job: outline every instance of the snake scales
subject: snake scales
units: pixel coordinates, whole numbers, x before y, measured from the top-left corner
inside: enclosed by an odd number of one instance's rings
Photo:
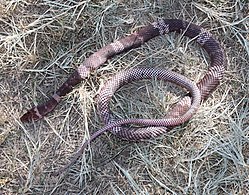
[[[136,140],[147,139],[158,136],[168,131],[174,127],[187,121],[191,118],[198,108],[201,102],[207,99],[209,95],[213,92],[220,83],[225,69],[225,60],[223,50],[217,40],[215,40],[211,34],[200,26],[178,19],[160,19],[160,20],[142,28],[138,31],[103,47],[88,57],[48,101],[31,109],[21,117],[21,122],[29,122],[33,120],[37,120],[42,118],[53,110],[60,101],[62,97],[69,93],[76,85],[89,76],[90,72],[94,70],[106,62],[107,60],[116,55],[140,46],[154,37],[172,32],[177,32],[197,41],[202,48],[208,53],[211,62],[208,71],[204,77],[196,84],[185,77],[173,72],[164,69],[152,68],[133,68],[119,73],[106,83],[99,95],[98,107],[100,115],[106,126],[92,135],[88,141],[84,143],[74,156],[72,160],[66,166],[61,168],[57,173],[59,173],[73,164],[82,153],[87,145],[93,140],[106,131],[110,131],[114,134],[122,138],[130,140]],[[174,83],[188,90],[189,94],[184,97],[175,105],[170,110],[164,119],[125,119],[116,121],[109,109],[109,101],[116,90],[123,85],[135,80],[153,78],[153,77]],[[140,125],[140,127],[127,127],[127,124]]]

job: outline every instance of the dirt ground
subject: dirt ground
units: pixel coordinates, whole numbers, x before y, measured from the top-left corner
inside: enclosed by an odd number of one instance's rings
[[[87,0],[83,1],[61,0],[56,1],[48,0],[0,0],[0,194],[242,194],[249,194],[249,79],[249,9],[247,0],[201,0],[197,1],[187,0],[136,0]],[[60,167],[66,164],[77,149],[91,134],[104,126],[98,115],[96,103],[99,90],[110,77],[120,71],[130,67],[141,66],[165,67],[182,74],[197,82],[206,72],[210,61],[206,53],[199,45],[185,37],[175,33],[155,38],[139,48],[114,57],[103,66],[92,73],[90,78],[83,82],[67,95],[56,109],[42,120],[26,124],[21,123],[20,118],[29,108],[48,99],[69,76],[88,56],[109,43],[157,20],[159,18],[178,18],[200,25],[210,31],[221,44],[226,54],[227,66],[223,81],[207,101],[203,103],[197,113],[189,122],[174,129],[170,132],[157,138],[140,142],[133,142],[121,140],[110,133],[106,133],[93,142],[76,163],[67,171],[55,177],[51,174]],[[111,109],[118,118],[161,118],[172,104],[178,101],[182,94],[176,86],[153,80],[146,80],[127,85],[117,92],[111,102]]]

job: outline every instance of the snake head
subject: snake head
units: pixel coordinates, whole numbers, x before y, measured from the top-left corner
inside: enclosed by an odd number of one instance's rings
[[[23,122],[29,122],[36,121],[40,119],[41,119],[55,108],[58,104],[59,100],[57,100],[53,97],[46,102],[45,103],[32,108],[25,113],[20,119]]]
[[[20,119],[23,123],[26,122],[36,121],[44,117],[40,114],[38,107],[34,107],[32,108],[25,113]]]

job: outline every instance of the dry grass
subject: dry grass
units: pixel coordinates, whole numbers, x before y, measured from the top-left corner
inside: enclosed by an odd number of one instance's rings
[[[0,0],[0,91],[0,194],[206,194],[249,194],[249,84],[249,39],[248,35],[249,21],[247,0],[226,1],[222,0],[182,1],[172,0],[168,1],[130,0],[79,1],[63,0],[28,0],[8,1]],[[115,57],[94,73],[91,78],[78,87],[66,97],[57,109],[43,120],[30,124],[21,124],[19,118],[27,109],[44,100],[60,86],[74,69],[91,53],[116,39],[132,32],[141,26],[154,21],[157,17],[179,18],[199,24],[211,30],[225,48],[228,62],[228,66],[223,82],[190,122],[157,139],[136,143],[121,140],[110,134],[106,134],[95,141],[82,157],[67,173],[57,177],[50,176],[52,172],[67,162],[71,155],[82,142],[103,125],[98,117],[95,103],[98,90],[110,76],[123,69],[136,66],[157,66],[166,67],[181,73],[197,81],[205,73],[209,59],[198,45],[176,34],[172,34],[157,38],[140,48]],[[180,94],[177,89],[156,81],[147,81],[128,85],[118,92],[113,100],[112,108],[118,117],[161,117],[171,103],[177,101]]]

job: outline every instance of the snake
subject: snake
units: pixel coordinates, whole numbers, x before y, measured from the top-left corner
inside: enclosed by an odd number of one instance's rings
[[[146,26],[142,27],[138,30],[111,43],[103,47],[88,57],[84,61],[69,77],[47,101],[36,106],[27,111],[20,119],[23,123],[34,121],[41,119],[49,113],[52,112],[62,99],[65,96],[70,92],[81,82],[89,77],[91,72],[95,70],[105,63],[114,56],[139,47],[148,41],[155,37],[167,34],[173,32],[179,33],[195,41],[205,50],[209,57],[210,61],[207,73],[196,83],[192,81],[184,76],[172,71],[163,68],[149,67],[143,67],[129,68],[118,73],[105,83],[100,91],[97,103],[100,117],[105,124],[105,126],[93,134],[87,141],[82,144],[73,156],[69,163],[59,169],[54,175],[57,175],[74,164],[84,151],[87,146],[95,139],[108,130],[122,139],[137,141],[156,137],[166,133],[173,128],[190,120],[198,109],[201,103],[205,101],[221,82],[226,68],[226,63],[224,51],[220,44],[209,31],[202,27],[191,22],[179,19],[165,19],[161,18],[156,21]],[[173,83],[185,89],[188,93],[183,97],[174,105],[170,109],[164,117],[160,119],[146,119],[140,118],[120,119],[116,119],[110,109],[110,101],[115,92],[121,87],[131,82],[144,79],[151,79],[153,78]]]

